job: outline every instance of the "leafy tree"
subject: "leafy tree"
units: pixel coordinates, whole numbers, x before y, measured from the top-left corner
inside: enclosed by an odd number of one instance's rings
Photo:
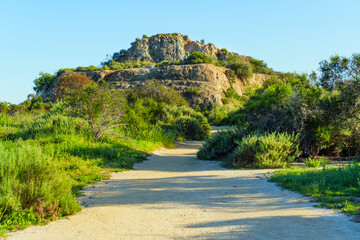
[[[75,72],[71,72],[67,74],[62,76],[56,84],[53,90],[54,93],[57,99],[59,100],[63,98],[71,92],[69,91],[77,91],[77,90],[85,88],[86,86],[92,82],[86,75],[79,73]]]
[[[89,124],[95,141],[99,140],[105,134],[111,132],[114,127],[121,125],[123,111],[124,99],[121,92],[110,87],[110,85],[106,83],[99,84],[92,82],[83,89],[80,89],[76,91],[71,91],[66,99],[69,105],[71,114],[85,119]]]
[[[46,92],[50,90],[53,84],[56,77],[56,75],[53,75],[48,73],[40,72],[39,77],[34,80],[34,85],[33,89],[36,93],[38,95],[42,95]]]
[[[324,60],[319,63],[320,67],[321,74],[319,80],[320,85],[326,89],[330,90],[334,89],[336,85],[345,83],[347,81],[351,81],[360,82],[360,54],[354,54],[349,58],[338,56],[340,55],[331,56],[329,60]]]

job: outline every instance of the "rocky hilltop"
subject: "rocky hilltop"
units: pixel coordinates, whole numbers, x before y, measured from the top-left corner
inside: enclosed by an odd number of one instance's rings
[[[179,33],[174,33],[170,34],[159,34],[149,37],[145,37],[141,39],[137,39],[128,50],[119,51],[117,60],[121,62],[126,61],[143,61],[156,62],[156,63],[164,61],[175,62],[184,60],[192,53],[196,51],[216,58],[219,60],[224,60],[229,56],[235,54],[223,49],[223,51],[211,44],[212,43],[206,44],[191,40],[187,35],[183,35]],[[247,57],[236,54],[239,58],[245,58]]]
[[[241,95],[248,86],[256,84],[261,85],[269,75],[261,74],[254,74],[245,80],[238,77],[233,70],[224,67],[206,63],[198,64],[189,64],[186,60],[194,51],[199,52],[216,61],[220,61],[232,56],[241,61],[248,61],[249,57],[242,56],[237,54],[226,51],[226,49],[219,49],[212,44],[203,44],[199,42],[190,40],[188,36],[176,33],[172,34],[159,34],[141,39],[137,39],[128,50],[123,50],[113,55],[112,62],[123,63],[132,63],[147,62],[152,64],[138,68],[115,70],[81,71],[94,81],[99,81],[106,80],[120,89],[125,89],[133,86],[135,87],[148,81],[153,80],[172,88],[183,94],[189,93],[196,89],[196,94],[191,98],[192,105],[201,105],[208,108],[217,105],[223,105],[221,99],[225,97],[225,91],[231,87]],[[54,86],[62,76],[68,73],[63,73],[55,79]],[[172,63],[169,65],[155,65],[165,61]],[[51,90],[46,97],[52,96]]]

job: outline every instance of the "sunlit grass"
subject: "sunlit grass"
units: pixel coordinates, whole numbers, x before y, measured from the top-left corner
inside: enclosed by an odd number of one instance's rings
[[[356,214],[360,214],[360,164],[354,162],[353,164],[336,167],[326,167],[322,169],[304,168],[287,169],[276,171],[269,181],[276,182],[283,187],[309,196],[313,196],[315,200],[320,202],[320,207],[325,207],[334,209],[338,209],[345,213]]]

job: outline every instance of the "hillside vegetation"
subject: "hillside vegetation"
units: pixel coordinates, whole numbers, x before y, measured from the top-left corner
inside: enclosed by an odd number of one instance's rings
[[[7,231],[24,228],[32,224],[41,224],[78,212],[81,208],[76,200],[84,186],[109,177],[111,171],[123,171],[131,169],[134,163],[144,161],[150,152],[161,146],[173,147],[176,140],[206,140],[197,155],[199,159],[223,161],[224,165],[231,167],[281,168],[290,166],[292,162],[305,159],[308,166],[321,167],[325,170],[302,170],[279,172],[273,180],[288,188],[325,200],[325,205],[342,209],[346,212],[358,213],[360,205],[355,202],[360,196],[360,173],[357,153],[360,149],[359,115],[360,91],[360,54],[355,54],[349,58],[335,56],[320,63],[320,75],[275,72],[262,61],[220,49],[209,43],[193,41],[180,34],[160,34],[136,40],[128,50],[122,50],[112,55],[99,66],[81,67],[70,69],[60,69],[56,74],[42,73],[34,82],[34,94],[30,94],[22,104],[0,103],[0,236]],[[120,89],[100,75],[105,71],[132,68],[170,67],[169,73],[173,65],[191,65],[200,63],[199,68],[209,66],[216,69],[225,77],[227,89],[222,89],[221,104],[206,105],[200,85],[188,86],[180,93],[152,79],[147,79],[140,84]],[[353,165],[336,169],[329,168],[326,161],[320,157],[346,158],[353,160]],[[233,125],[232,129],[215,134],[210,138],[211,125]],[[264,74],[260,84],[246,84],[255,73]],[[241,96],[234,86],[237,80],[247,87]],[[99,70],[97,81],[87,76]],[[167,83],[172,80],[165,77]]]
[[[63,78],[55,87],[59,101],[55,103],[43,103],[41,97],[30,95],[28,100],[19,105],[1,103],[0,108],[0,191],[0,233],[20,228],[24,228],[32,224],[40,224],[75,213],[81,209],[75,198],[80,194],[82,187],[97,181],[108,178],[111,171],[122,171],[131,169],[134,163],[145,160],[149,152],[161,146],[172,147],[175,140],[204,140],[210,135],[210,126],[204,116],[189,107],[187,102],[177,92],[151,81],[139,88],[122,91],[115,90],[106,83],[94,83],[81,74],[74,73]]]
[[[360,133],[360,54],[354,54],[349,58],[334,56],[320,63],[320,76],[291,74],[284,78],[273,75],[260,87],[247,93],[241,106],[224,117],[220,122],[228,122],[234,126],[233,130],[221,132],[208,139],[197,154],[200,159],[222,159],[225,165],[238,168],[247,167],[272,168],[287,167],[301,156],[308,167],[323,167],[323,170],[312,170],[280,171],[271,180],[280,182],[282,186],[313,196],[323,202],[323,206],[342,209],[343,211],[358,214],[360,207],[358,200],[360,196],[360,173],[359,169]],[[326,168],[328,163],[327,158],[332,158],[350,160],[351,166],[336,168]]]

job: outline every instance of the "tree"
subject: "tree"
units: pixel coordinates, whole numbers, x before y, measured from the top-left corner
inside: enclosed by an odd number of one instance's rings
[[[319,80],[320,85],[324,88],[328,90],[333,90],[336,85],[343,84],[347,81],[352,81],[359,82],[360,78],[360,54],[354,54],[349,58],[338,56],[340,55],[331,56],[329,60],[324,60],[319,63],[320,67],[321,74]]]
[[[82,89],[83,89],[89,84],[92,82],[86,75],[80,73],[74,72],[70,72],[72,73],[65,74],[62,76],[56,84],[53,90],[55,97],[59,100],[63,98],[67,95],[72,91],[76,91]]]
[[[48,73],[40,72],[39,77],[34,80],[34,85],[33,89],[36,93],[38,95],[42,95],[46,92],[51,88],[54,81],[56,77],[56,75],[53,75]]]
[[[99,84],[92,82],[83,89],[79,89],[78,91],[71,91],[66,99],[70,109],[70,112],[74,115],[85,119],[89,124],[95,141],[99,140],[103,136],[111,131],[115,127],[121,125],[121,121],[123,116],[123,111],[124,99],[121,92],[110,87],[109,83],[101,83]]]

